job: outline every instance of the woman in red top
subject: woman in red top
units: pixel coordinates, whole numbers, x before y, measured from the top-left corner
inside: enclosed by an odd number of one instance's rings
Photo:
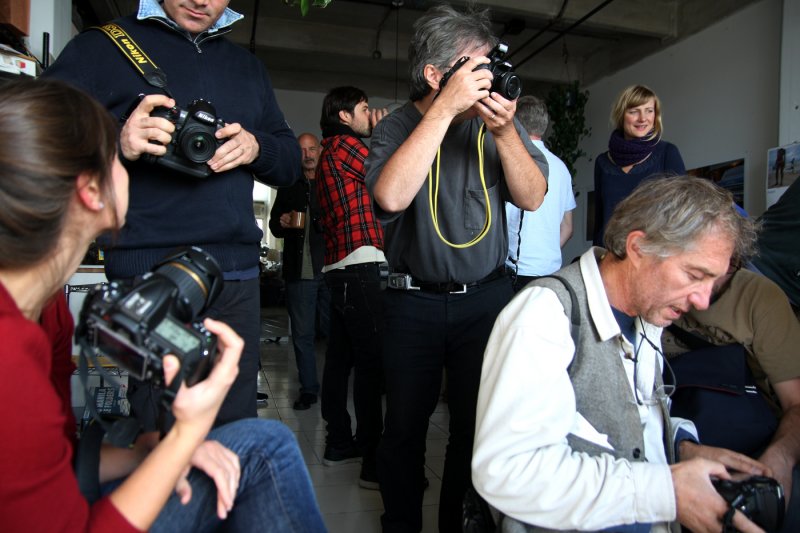
[[[209,433],[221,404],[236,375],[243,342],[226,324],[206,319],[206,329],[217,335],[221,357],[208,378],[189,388],[182,385],[171,408],[177,422],[161,440],[143,435],[132,449],[104,448],[101,453],[100,480],[124,479],[110,495],[91,505],[81,495],[72,467],[74,422],[69,405],[69,341],[72,323],[62,302],[55,299],[84,256],[89,244],[102,232],[121,228],[128,208],[128,173],[117,158],[117,124],[104,108],[83,93],[58,81],[11,82],[0,88],[0,348],[0,419],[3,423],[0,441],[0,528],[4,531],[135,531],[139,530],[196,531],[215,529],[224,519],[231,530],[324,530],[301,455],[290,431],[276,422],[254,419],[228,424]],[[162,363],[167,383],[177,374],[177,358],[166,355]]]

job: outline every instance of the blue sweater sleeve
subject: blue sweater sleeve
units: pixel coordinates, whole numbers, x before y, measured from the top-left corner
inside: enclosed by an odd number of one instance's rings
[[[664,168],[664,172],[671,172],[680,175],[686,174],[686,169],[680,153],[677,147],[673,144],[668,144],[665,151]]]

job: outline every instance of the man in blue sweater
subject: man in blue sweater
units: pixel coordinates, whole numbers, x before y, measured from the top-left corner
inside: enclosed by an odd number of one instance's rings
[[[231,325],[245,341],[239,375],[219,413],[218,424],[256,415],[256,385],[259,358],[260,310],[258,278],[259,245],[262,234],[255,221],[252,202],[253,178],[274,187],[293,184],[301,167],[299,145],[276,102],[270,79],[261,61],[224,37],[243,16],[227,8],[228,0],[193,1],[189,0],[141,0],[138,13],[115,21],[167,76],[167,91],[151,86],[102,31],[86,31],[72,40],[44,75],[60,78],[88,91],[122,121],[118,154],[130,174],[130,207],[125,225],[117,236],[103,242],[107,278],[132,278],[149,271],[159,260],[181,246],[199,245],[216,258],[224,273],[225,287],[208,314]],[[207,164],[212,172],[205,178],[194,177],[149,161],[145,155],[163,157],[176,128],[170,120],[150,114],[159,107],[186,109],[196,98],[211,102],[225,125],[215,132],[220,145]],[[146,95],[128,112],[140,93]]]

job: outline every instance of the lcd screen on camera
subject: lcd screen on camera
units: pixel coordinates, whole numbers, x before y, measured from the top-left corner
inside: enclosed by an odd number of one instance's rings
[[[101,355],[105,355],[114,361],[121,367],[129,371],[131,375],[139,379],[144,379],[147,377],[148,365],[148,354],[139,350],[130,340],[114,331],[101,322],[97,322],[97,342],[96,346]]]
[[[189,353],[199,348],[200,344],[200,340],[185,329],[181,324],[177,323],[167,316],[155,329],[154,332],[173,345],[184,353]]]

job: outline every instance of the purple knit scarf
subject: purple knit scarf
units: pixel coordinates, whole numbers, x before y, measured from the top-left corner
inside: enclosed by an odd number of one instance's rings
[[[651,154],[656,145],[660,140],[660,135],[650,139],[647,137],[639,139],[625,139],[620,129],[612,131],[609,141],[609,154],[613,162],[621,167],[629,166],[642,161]]]

